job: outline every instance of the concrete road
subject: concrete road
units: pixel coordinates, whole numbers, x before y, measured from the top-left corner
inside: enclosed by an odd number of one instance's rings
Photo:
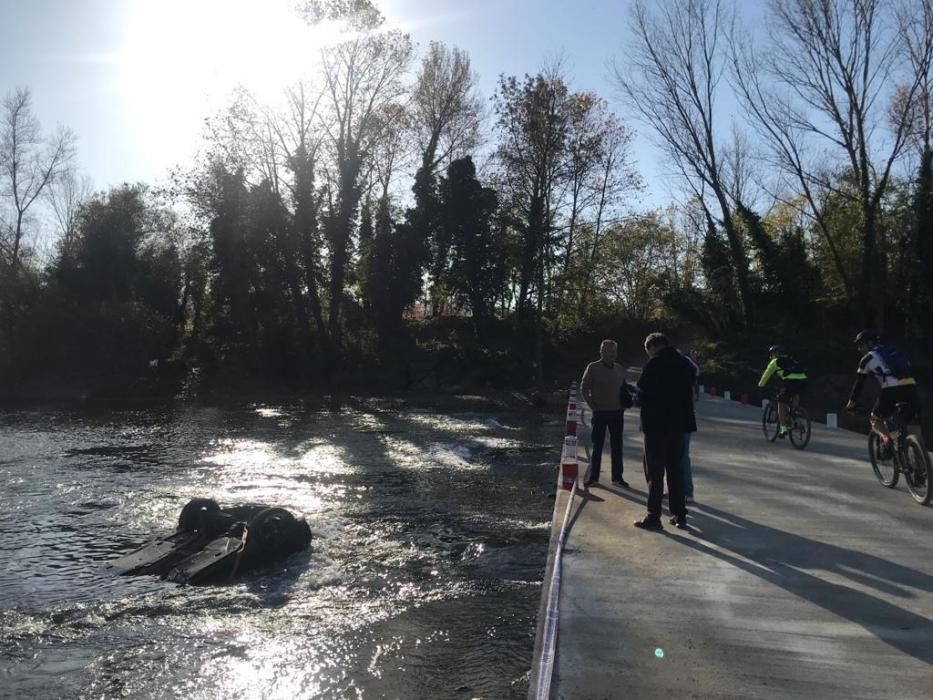
[[[564,557],[557,657],[551,697],[568,699],[733,698],[933,699],[933,508],[916,505],[902,484],[887,490],[877,482],[868,463],[865,436],[815,425],[810,446],[800,452],[786,442],[766,443],[760,428],[760,409],[704,397],[698,405],[698,430],[691,449],[697,503],[690,510],[688,532],[667,525],[663,534],[638,530],[631,523],[644,515],[646,495],[636,409],[626,412],[625,476],[632,488],[624,490],[609,484],[608,444],[604,454],[601,483],[578,496]],[[561,491],[555,507],[555,528],[560,528],[568,492]],[[588,428],[581,427],[581,463],[588,452]]]

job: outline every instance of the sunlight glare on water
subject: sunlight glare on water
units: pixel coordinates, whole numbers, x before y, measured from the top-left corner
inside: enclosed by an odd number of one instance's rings
[[[12,697],[253,698],[524,697],[547,547],[560,424],[542,425],[538,416],[491,412],[486,401],[446,398],[443,406],[414,407],[398,401],[369,400],[337,412],[268,403],[243,407],[162,406],[149,409],[110,407],[0,413],[0,687]],[[180,587],[152,577],[116,577],[104,571],[104,563],[171,529],[188,499],[207,496],[224,505],[262,503],[285,507],[308,520],[314,536],[311,549],[225,586]]]

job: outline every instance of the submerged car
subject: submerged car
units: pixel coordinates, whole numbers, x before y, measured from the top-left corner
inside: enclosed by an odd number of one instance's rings
[[[223,508],[213,499],[195,498],[185,505],[180,514],[176,530],[173,534],[155,539],[142,547],[110,563],[107,568],[122,575],[155,575],[177,583],[196,583],[229,581],[241,572],[270,565],[308,547],[311,540],[310,527],[304,519],[298,519],[287,509],[260,505],[245,505]]]

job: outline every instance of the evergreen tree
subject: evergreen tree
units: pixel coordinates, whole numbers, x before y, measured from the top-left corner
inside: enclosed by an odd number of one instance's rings
[[[440,186],[440,236],[448,242],[450,262],[447,278],[449,287],[461,304],[467,305],[478,320],[492,315],[494,302],[504,285],[505,273],[502,247],[494,221],[499,199],[494,190],[482,186],[476,177],[476,171],[472,159],[468,156],[451,163]]]
[[[370,269],[372,262],[374,239],[374,229],[371,202],[367,200],[361,207],[360,223],[358,234],[358,256],[354,280],[358,286],[365,306],[369,307],[368,299],[372,293],[368,286],[370,279]]]
[[[383,197],[378,202],[375,214],[371,261],[365,287],[367,291],[365,303],[371,311],[374,326],[383,335],[397,331],[400,326],[404,310],[415,301],[421,290],[421,267],[419,254],[423,241],[408,223],[396,224],[393,220],[388,199]]]
[[[181,298],[182,264],[172,237],[174,218],[169,212],[147,203],[142,187],[123,186],[84,204],[77,215],[73,242],[62,250],[50,269],[50,283],[44,291],[43,302],[32,324],[36,339],[46,337],[53,332],[64,341],[46,345],[40,352],[48,366],[78,370],[88,374],[96,372],[118,373],[124,371],[137,372],[148,366],[149,360],[169,357],[177,337],[178,312]]]
[[[712,225],[705,236],[702,254],[702,264],[709,294],[713,303],[710,315],[717,318],[717,327],[732,326],[740,320],[738,311],[740,308],[737,290],[728,244]]]

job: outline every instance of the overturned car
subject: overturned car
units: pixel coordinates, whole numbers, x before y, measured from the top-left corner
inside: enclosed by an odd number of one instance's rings
[[[138,549],[109,563],[107,568],[122,575],[156,575],[177,583],[198,583],[228,581],[241,572],[270,565],[308,547],[311,540],[310,528],[304,519],[298,519],[287,509],[260,505],[246,505],[222,508],[213,499],[195,498],[185,505],[180,514],[176,530],[173,534],[155,539]]]

